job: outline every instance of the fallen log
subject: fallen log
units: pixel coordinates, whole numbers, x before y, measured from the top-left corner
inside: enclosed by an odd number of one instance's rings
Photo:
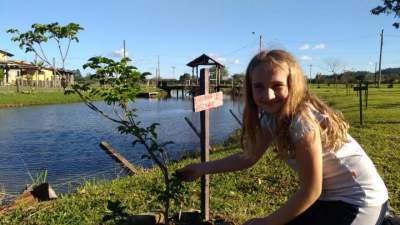
[[[136,167],[133,165],[120,154],[106,142],[104,141],[103,140],[100,144],[100,146],[104,151],[105,149],[106,153],[110,155],[115,161],[123,166],[130,174],[131,175],[135,174],[137,171]]]

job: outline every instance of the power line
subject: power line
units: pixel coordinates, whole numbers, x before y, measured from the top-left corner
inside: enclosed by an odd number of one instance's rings
[[[362,36],[351,38],[338,39],[328,40],[322,40],[318,41],[312,40],[291,40],[279,39],[275,38],[274,40],[283,42],[294,43],[313,43],[311,44],[319,43],[324,42],[322,43],[340,42],[347,42],[353,40],[358,40],[372,38],[377,36],[375,35],[366,35]]]
[[[246,48],[253,47],[259,42],[256,41],[252,41],[252,42],[241,47],[237,49],[231,51],[227,53],[221,55],[221,57],[223,57],[233,54],[242,50]]]

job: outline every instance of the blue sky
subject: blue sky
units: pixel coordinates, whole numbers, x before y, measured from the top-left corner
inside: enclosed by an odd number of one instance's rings
[[[253,0],[243,1],[213,0],[192,1],[176,0],[118,0],[110,1],[98,0],[94,1],[74,0],[53,1],[47,0],[24,1],[20,0],[0,0],[1,5],[0,22],[0,49],[8,51],[15,55],[13,59],[32,61],[34,55],[24,53],[17,44],[10,41],[11,35],[4,32],[9,28],[16,28],[24,32],[34,23],[45,23],[58,22],[63,25],[72,22],[78,23],[86,29],[79,34],[80,42],[72,44],[66,64],[67,69],[79,69],[84,73],[82,66],[88,58],[99,55],[118,58],[125,39],[129,57],[133,58],[133,63],[141,72],[148,71],[155,74],[158,56],[160,60],[161,77],[177,78],[183,73],[192,71],[185,64],[203,53],[209,54],[223,62],[231,74],[245,71],[248,61],[258,50],[259,35],[263,35],[263,48],[283,48],[294,54],[300,62],[305,73],[309,76],[311,63],[312,78],[317,72],[328,73],[329,69],[327,61],[338,60],[342,66],[337,70],[374,70],[375,64],[379,59],[380,31],[384,28],[383,68],[392,67],[400,67],[400,29],[396,30],[391,24],[395,21],[393,15],[373,16],[369,10],[382,2],[378,0],[339,0],[329,1],[311,0],[297,1],[293,0],[283,1]],[[58,57],[55,43],[48,43],[46,49],[50,57]]]

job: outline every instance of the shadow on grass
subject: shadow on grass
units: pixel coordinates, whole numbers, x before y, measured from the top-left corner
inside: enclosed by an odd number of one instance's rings
[[[375,104],[368,107],[379,109],[393,109],[397,108],[400,109],[400,103],[387,103],[383,104]]]
[[[366,121],[366,123],[371,124],[400,124],[400,121],[390,120],[386,120],[388,121]]]
[[[115,224],[120,225],[126,224],[127,220],[127,217],[130,215],[125,212],[126,208],[126,206],[123,206],[120,200],[113,201],[109,200],[107,206],[107,208],[110,212],[110,214],[104,216],[102,220],[102,222],[107,222],[112,221],[114,225]]]

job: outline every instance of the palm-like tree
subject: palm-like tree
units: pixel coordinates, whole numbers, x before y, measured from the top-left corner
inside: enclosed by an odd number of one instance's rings
[[[140,78],[139,78],[142,83],[146,83],[147,79],[146,77],[152,74],[149,72],[144,72],[140,74]]]

